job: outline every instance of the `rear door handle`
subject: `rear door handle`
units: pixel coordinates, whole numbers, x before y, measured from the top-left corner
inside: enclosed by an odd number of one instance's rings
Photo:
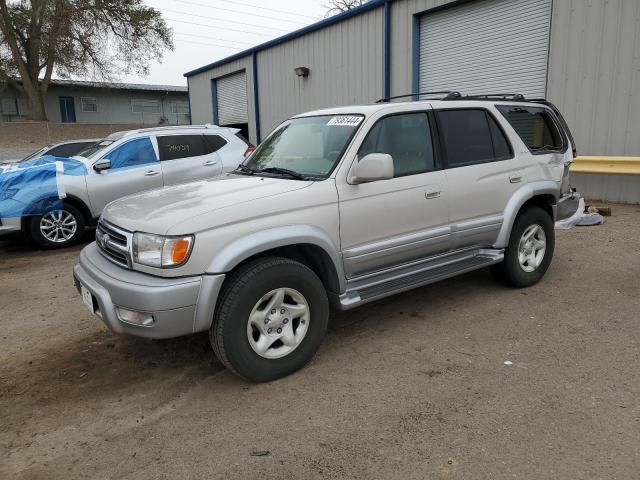
[[[522,173],[518,173],[520,172],[509,175],[509,179],[510,183],[518,183],[522,181]]]
[[[217,161],[215,160],[209,160],[203,163],[204,166],[213,166],[217,164]]]
[[[147,176],[154,176],[159,175],[160,172],[157,170],[147,170],[144,175]]]

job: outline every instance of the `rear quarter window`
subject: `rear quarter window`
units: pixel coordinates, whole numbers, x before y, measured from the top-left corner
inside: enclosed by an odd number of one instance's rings
[[[564,138],[557,126],[550,112],[544,108],[516,106],[497,106],[498,109],[510,124],[527,147],[532,154],[541,154],[560,151],[564,151],[565,145]]]
[[[222,148],[227,144],[227,141],[219,135],[205,135],[204,137],[210,148],[212,152],[216,152]]]

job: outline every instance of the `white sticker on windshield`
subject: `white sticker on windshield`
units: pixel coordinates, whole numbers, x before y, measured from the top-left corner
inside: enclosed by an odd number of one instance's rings
[[[343,115],[341,116],[335,116],[330,119],[327,125],[332,126],[342,126],[355,127],[359,125],[364,117],[358,116],[351,116]]]

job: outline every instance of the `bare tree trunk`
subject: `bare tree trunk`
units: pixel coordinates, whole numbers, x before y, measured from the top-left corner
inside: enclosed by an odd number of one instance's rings
[[[24,91],[29,103],[29,119],[36,121],[47,121],[47,117],[45,107],[44,100],[46,93],[43,95],[41,89],[37,87],[33,88],[31,85],[23,84]]]

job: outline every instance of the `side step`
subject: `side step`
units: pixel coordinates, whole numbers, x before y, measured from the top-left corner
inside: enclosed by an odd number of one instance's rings
[[[476,249],[458,252],[454,252],[427,260],[423,260],[391,269],[348,280],[346,292],[334,298],[335,306],[341,310],[347,310],[366,303],[455,276],[464,273],[483,268],[501,262],[504,257],[504,251],[495,249]]]

